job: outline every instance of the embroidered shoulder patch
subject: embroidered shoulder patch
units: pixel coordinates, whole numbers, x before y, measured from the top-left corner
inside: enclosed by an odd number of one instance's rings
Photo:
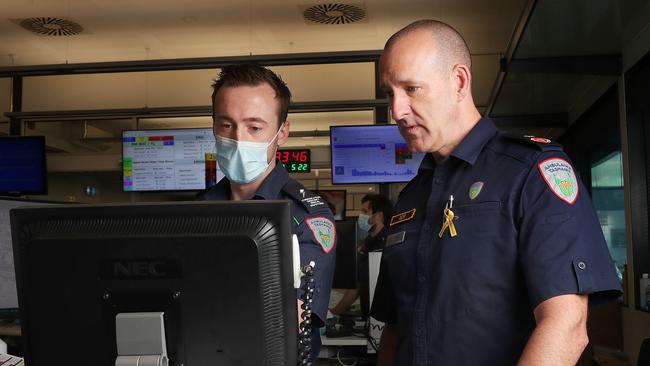
[[[321,247],[325,253],[329,253],[333,249],[336,239],[336,233],[335,226],[332,221],[324,217],[313,217],[305,220],[308,227],[311,231],[316,241]]]
[[[550,158],[539,163],[538,168],[542,176],[550,189],[554,192],[557,197],[570,204],[573,204],[576,200],[578,196],[578,183],[572,166],[565,160],[561,158]]]

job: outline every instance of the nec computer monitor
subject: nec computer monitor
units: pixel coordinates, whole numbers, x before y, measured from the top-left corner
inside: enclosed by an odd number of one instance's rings
[[[44,136],[22,136],[20,137],[0,137],[0,195],[47,194],[45,142]]]
[[[424,153],[412,153],[401,135],[396,125],[356,125],[354,126],[330,126],[331,159],[332,179],[333,184],[374,183],[382,183],[405,182],[410,181],[416,174]]]
[[[290,203],[282,201],[258,202],[191,202],[156,204],[65,206],[13,209],[11,213],[18,296],[26,364],[33,366],[52,365],[53,358],[65,357],[65,365],[91,365],[114,366],[116,361],[115,318],[117,313],[164,312],[165,338],[171,366],[218,365],[222,366],[257,365],[295,365],[297,352],[297,304],[293,282]]]
[[[224,176],[216,165],[216,161],[212,162],[213,174],[206,186],[209,174],[206,175],[206,153],[215,153],[215,139],[211,128],[193,128],[189,129],[175,129],[123,131],[122,135],[123,167],[123,191],[132,192],[202,190],[214,184]]]

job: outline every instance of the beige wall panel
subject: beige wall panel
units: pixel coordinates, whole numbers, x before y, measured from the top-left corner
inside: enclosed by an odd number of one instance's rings
[[[1,133],[3,128],[6,128],[6,125],[1,123],[10,120],[4,115],[11,110],[11,78],[0,78],[0,131]]]
[[[188,106],[210,104],[211,82],[218,72],[217,70],[184,70],[177,71],[138,73],[125,73],[29,77],[24,79],[23,92],[23,111],[74,110],[126,108]]]
[[[293,94],[293,100],[297,102],[308,101],[337,100],[359,100],[375,98],[374,73],[374,63],[348,63],[346,64],[334,64],[287,66],[274,67],[270,68],[280,75],[282,79],[286,82]]]
[[[126,108],[210,105],[211,82],[218,74],[218,70],[184,70],[179,71],[77,75],[30,77],[24,79],[23,111],[72,110]],[[277,67],[273,68],[287,83],[292,91],[294,101],[374,99],[374,67],[372,63],[356,63],[350,64],[309,65]]]
[[[321,112],[299,113],[290,113],[287,119],[291,122],[290,131],[312,131],[316,130],[323,131],[329,131],[329,126],[340,125],[374,124],[374,112],[371,110],[364,110],[360,111]]]

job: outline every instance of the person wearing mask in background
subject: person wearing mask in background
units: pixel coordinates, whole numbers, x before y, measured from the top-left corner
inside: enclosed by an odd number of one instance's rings
[[[336,306],[329,310],[332,314],[339,315],[347,311],[357,298],[361,296],[362,313],[364,317],[368,314],[369,309],[369,293],[368,252],[383,250],[387,229],[387,221],[390,217],[392,210],[392,202],[386,197],[379,194],[366,194],[362,199],[361,213],[358,217],[357,225],[361,231],[368,234],[363,242],[359,247],[358,275],[357,275],[359,282],[358,289],[350,289],[346,290],[343,296]]]
[[[325,322],[335,263],[335,252],[336,234],[332,212],[321,198],[290,177],[287,171],[275,158],[278,146],[284,144],[289,136],[289,122],[287,118],[291,94],[285,83],[272,71],[255,64],[241,64],[224,67],[212,86],[213,120],[213,130],[216,141],[217,164],[226,176],[213,187],[199,194],[197,199],[208,200],[287,200],[291,201],[292,231],[299,239],[301,267],[315,261],[314,278],[314,291],[312,309],[311,359],[315,362],[321,345],[319,329]]]
[[[433,20],[423,20],[410,24],[388,39],[380,60],[381,89],[388,95],[392,115],[411,151],[426,153],[417,174],[400,193],[389,226],[371,313],[374,318],[386,323],[380,343],[379,365],[420,366],[443,365],[467,366],[486,365],[575,365],[588,342],[587,319],[588,300],[604,300],[620,297],[621,289],[599,222],[584,186],[577,178],[572,165],[560,146],[547,139],[530,136],[510,136],[497,130],[490,118],[482,118],[473,102],[470,52],[461,35],[447,24]]]

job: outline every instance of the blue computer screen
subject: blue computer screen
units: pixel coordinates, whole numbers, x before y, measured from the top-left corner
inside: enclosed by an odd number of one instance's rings
[[[415,176],[424,154],[420,153],[412,153],[401,135],[396,125],[359,125],[355,126],[334,126],[330,127],[332,178],[333,184],[407,182]]]
[[[0,194],[47,194],[45,150],[44,136],[30,136],[28,137],[0,137]]]

